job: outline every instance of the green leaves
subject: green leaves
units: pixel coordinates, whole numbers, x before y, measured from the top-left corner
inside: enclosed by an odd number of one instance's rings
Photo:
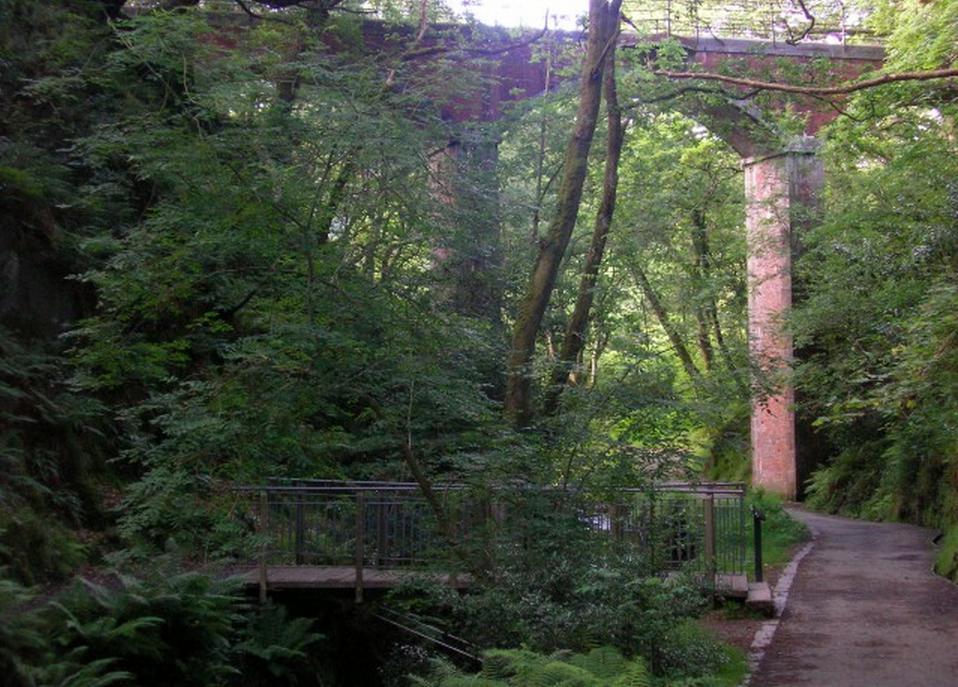
[[[0,664],[9,683],[21,687],[37,685],[56,687],[102,687],[113,684],[146,686],[176,684],[206,687],[210,685],[257,684],[257,680],[283,679],[294,684],[308,663],[305,651],[322,638],[312,631],[312,620],[289,618],[284,610],[269,606],[254,610],[246,604],[233,581],[218,581],[195,572],[178,572],[176,566],[160,559],[155,575],[145,580],[127,577],[112,580],[109,587],[88,582],[78,583],[51,603],[33,603],[30,609],[21,606],[30,596],[16,585],[0,577],[0,610],[9,621],[0,626]]]
[[[955,208],[955,146],[948,132],[952,115],[944,102],[940,110],[931,109],[939,101],[938,86],[930,82],[862,93],[849,105],[857,120],[841,119],[831,128],[828,153],[829,193],[826,222],[804,240],[808,248],[797,273],[808,292],[792,317],[797,345],[809,352],[797,375],[806,409],[817,417],[817,425],[833,442],[837,456],[810,480],[811,500],[821,507],[876,518],[903,518],[944,525],[958,518],[953,473],[956,453],[949,429],[957,415],[951,399],[955,377],[951,343],[957,324],[952,315],[958,236]],[[937,67],[942,55],[931,46],[951,29],[937,21],[953,11],[954,2],[928,6],[916,3],[897,14],[890,69]],[[918,33],[913,22],[920,16],[929,22]]]
[[[486,652],[483,656],[483,669],[479,676],[462,675],[441,666],[436,668],[432,680],[416,679],[415,683],[430,687],[597,687],[648,687],[652,682],[642,659],[626,660],[618,651],[603,645],[583,654],[558,653],[550,656],[525,650],[498,650]]]
[[[291,618],[283,606],[268,607],[249,617],[248,637],[235,646],[235,650],[247,662],[255,665],[262,671],[267,672],[274,677],[295,680],[297,666],[307,659],[307,652],[318,642],[322,641],[322,636],[312,631],[313,621],[308,618]]]

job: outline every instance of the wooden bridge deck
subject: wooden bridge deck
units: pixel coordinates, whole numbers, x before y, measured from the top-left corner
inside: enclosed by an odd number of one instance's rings
[[[268,566],[266,572],[269,590],[290,590],[355,589],[357,585],[357,572],[355,566]],[[465,574],[454,575],[442,573],[404,569],[384,569],[368,567],[362,570],[362,587],[366,589],[389,589],[397,587],[404,581],[414,578],[427,578],[440,584],[458,589],[468,589],[472,579]],[[256,568],[242,575],[247,586],[258,586],[260,582],[260,570]]]
[[[271,590],[320,590],[353,589],[357,587],[357,572],[355,566],[267,566],[267,587]],[[362,587],[366,589],[391,589],[412,578],[427,578],[439,584],[461,590],[468,589],[473,579],[467,574],[452,575],[445,573],[399,569],[384,569],[367,567],[362,570]],[[728,598],[745,598],[748,593],[748,582],[745,575],[717,574],[716,579],[716,589]],[[254,568],[244,573],[243,578],[247,587],[257,587],[260,582],[260,569]]]

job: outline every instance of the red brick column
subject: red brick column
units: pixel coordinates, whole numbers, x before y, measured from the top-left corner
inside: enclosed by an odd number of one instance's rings
[[[823,179],[821,162],[815,157],[815,139],[803,138],[785,151],[772,155],[745,159],[746,224],[748,248],[748,323],[750,356],[756,369],[751,422],[752,484],[790,499],[795,499],[797,488],[796,424],[794,406],[795,397],[790,375],[794,352],[792,338],[782,325],[792,303],[792,278],[793,230],[805,225],[820,191]]]

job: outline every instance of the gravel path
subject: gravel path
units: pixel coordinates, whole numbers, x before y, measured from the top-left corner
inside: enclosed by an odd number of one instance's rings
[[[813,548],[800,564],[781,622],[749,686],[757,687],[958,687],[958,587],[932,573],[931,531],[911,525],[872,523],[790,509],[791,514],[807,524],[817,536]]]

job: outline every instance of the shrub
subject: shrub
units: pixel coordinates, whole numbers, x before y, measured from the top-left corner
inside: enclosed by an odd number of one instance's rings
[[[949,529],[946,533],[941,544],[940,550],[936,558],[935,567],[936,572],[958,583],[958,524]]]
[[[693,622],[684,622],[668,630],[657,647],[653,661],[657,673],[675,677],[703,677],[719,671],[728,660],[724,647]]]

